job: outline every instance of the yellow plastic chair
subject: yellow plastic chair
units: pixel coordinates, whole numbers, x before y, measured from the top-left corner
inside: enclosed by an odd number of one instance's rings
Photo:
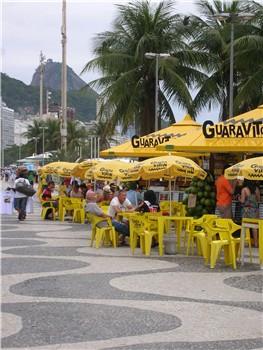
[[[61,201],[60,205],[59,216],[60,221],[64,221],[65,216],[67,211],[73,211],[73,222],[80,221],[78,222],[84,223],[85,219],[85,215],[84,204],[83,199],[77,198],[60,197],[60,201]]]
[[[110,218],[105,218],[101,217],[91,214],[92,235],[91,236],[91,248],[93,245],[94,239],[95,241],[95,245],[97,249],[102,245],[111,243],[114,248],[118,247],[117,246],[117,237],[115,229],[112,225]],[[104,221],[107,221],[108,226],[106,227],[98,227],[97,224]]]
[[[202,225],[205,231],[205,235],[198,239],[202,242],[203,250],[204,252],[206,248],[205,257],[207,264],[210,259],[210,268],[214,268],[217,260],[223,247],[224,250],[224,258],[226,265],[232,265],[233,269],[236,269],[236,244],[235,240],[232,235],[240,226],[233,223],[230,225],[229,219],[215,219],[215,220],[203,223]]]
[[[52,212],[53,220],[57,219],[56,218],[56,208],[54,206],[52,201],[41,201],[41,207],[42,205],[41,214],[41,218],[44,219],[45,219],[47,213],[50,209]]]
[[[107,214],[108,213],[109,205],[104,205],[100,206],[104,213]]]
[[[72,221],[75,222],[77,222],[83,224],[85,223],[85,213],[84,202],[82,199],[81,203],[73,203],[74,208],[73,211],[73,217]]]
[[[216,221],[216,225],[213,232],[217,231],[219,239],[215,239],[210,242],[211,251],[210,256],[210,268],[214,268],[217,260],[219,256],[221,249],[224,248],[224,257],[226,265],[232,264],[233,269],[236,269],[236,243],[233,237],[232,238],[232,233],[240,226],[235,224],[231,225],[230,224],[229,220],[219,219]]]
[[[193,256],[194,250],[194,244],[196,241],[196,244],[198,255],[202,255],[202,249],[199,241],[199,237],[204,235],[204,231],[202,226],[203,222],[214,220],[218,216],[214,214],[204,214],[201,218],[193,220],[192,225],[188,224],[188,225],[185,230],[186,232],[187,237],[188,235],[187,244],[186,255],[190,255],[189,254],[190,249]],[[197,230],[197,226],[202,228],[201,230]]]
[[[170,211],[170,202],[168,201],[160,201],[159,205],[160,209],[161,212],[166,214],[167,213],[171,212]]]
[[[151,250],[153,236],[158,236],[158,223],[155,219],[150,217],[150,215],[145,215],[139,212],[138,214],[131,216],[129,220],[130,226],[130,246],[133,255],[137,244],[138,237],[140,240],[140,246],[142,253],[149,257]]]
[[[227,222],[229,226],[229,228],[231,235],[238,230],[241,230],[241,226],[236,224],[232,219],[218,219],[217,222],[218,225],[224,225],[224,222]],[[248,227],[246,230],[245,239],[245,243],[249,244],[248,245],[249,251],[250,263],[252,263],[253,256],[252,251],[252,247],[251,242],[250,231]],[[240,246],[240,237],[235,237],[231,236],[234,241],[236,249],[236,254],[238,259],[240,260],[241,247]]]

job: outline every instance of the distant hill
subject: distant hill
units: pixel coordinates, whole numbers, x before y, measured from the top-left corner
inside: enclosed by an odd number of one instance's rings
[[[61,90],[61,72],[62,64],[58,62],[53,62],[53,59],[48,59],[44,67],[44,73],[43,77],[44,85],[47,88],[58,91]],[[67,91],[75,90],[79,90],[87,85],[73,70],[73,69],[67,66]],[[40,65],[36,70],[34,74],[30,85],[35,86],[40,86]]]
[[[9,107],[22,114],[37,114],[39,111],[39,87],[24,84],[22,81],[12,78],[1,72],[2,94],[2,99],[7,105]],[[73,107],[76,111],[76,118],[83,121],[88,121],[96,118],[96,99],[99,95],[92,89],[88,87],[81,90],[70,90],[67,97],[68,101],[68,107]],[[52,92],[51,97],[50,104],[61,104],[61,92],[48,88]],[[45,92],[44,94],[43,102],[45,107]]]

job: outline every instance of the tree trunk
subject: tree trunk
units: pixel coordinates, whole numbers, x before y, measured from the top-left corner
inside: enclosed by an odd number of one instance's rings
[[[154,132],[155,130],[154,110],[152,104],[149,103],[145,105],[145,107],[143,115],[140,121],[140,136],[143,136]]]

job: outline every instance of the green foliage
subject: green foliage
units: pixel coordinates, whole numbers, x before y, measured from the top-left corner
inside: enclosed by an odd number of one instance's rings
[[[43,149],[43,135],[42,126],[47,128],[44,133],[45,148],[45,152],[55,151],[54,161],[55,160],[75,161],[79,156],[79,147],[82,146],[83,157],[88,158],[89,148],[85,146],[85,142],[88,136],[89,136],[86,130],[76,121],[68,121],[67,126],[68,134],[67,153],[61,151],[60,146],[61,141],[59,120],[50,119],[46,121],[40,121],[35,119],[32,126],[30,125],[25,135],[30,141],[26,144],[21,146],[21,159],[32,155],[35,151],[35,138],[37,138],[37,153],[42,153]],[[4,161],[5,165],[15,163],[19,158],[19,147],[15,145],[10,148],[5,150],[4,151]]]
[[[112,110],[112,122],[114,126],[119,122],[123,127],[124,132],[134,121],[139,134],[147,134],[154,131],[155,91],[155,59],[148,59],[144,56],[147,52],[162,53],[170,53],[171,57],[159,60],[159,77],[162,82],[162,90],[159,94],[160,110],[162,117],[166,117],[174,123],[174,116],[169,102],[173,101],[193,114],[191,97],[189,89],[195,82],[200,80],[203,74],[193,67],[194,62],[200,62],[199,52],[193,52],[186,41],[183,41],[182,20],[180,16],[172,14],[173,10],[173,2],[169,1],[157,3],[146,1],[135,1],[125,5],[118,5],[119,11],[112,30],[99,34],[96,39],[94,52],[97,58],[87,63],[83,71],[97,69],[101,71],[103,77],[90,83],[91,86],[97,86],[102,92],[102,96],[105,100],[105,105],[102,105],[101,113],[107,104]]]
[[[37,114],[39,111],[39,87],[29,86],[18,80],[11,78],[5,74],[1,74],[2,90],[2,98],[9,108],[11,108],[18,112],[26,114]],[[96,115],[96,103],[97,93],[88,86],[77,91],[69,91],[67,97],[69,107],[75,108],[76,112],[76,119],[87,121],[95,119]],[[52,92],[52,104],[61,105],[61,95],[60,91],[48,90]]]
[[[192,48],[208,54],[207,58],[200,64],[207,76],[197,87],[198,91],[194,100],[194,108],[198,111],[204,108],[210,108],[215,105],[220,105],[220,116],[223,120],[227,119],[229,112],[230,90],[229,86],[230,66],[231,30],[231,24],[229,18],[219,20],[216,16],[222,12],[229,13],[233,16],[239,15],[241,17],[234,20],[234,73],[233,77],[234,81],[233,91],[234,97],[234,116],[252,109],[263,103],[262,91],[263,87],[263,6],[253,1],[249,2],[239,0],[223,2],[223,12],[222,9],[222,2],[217,0],[210,1],[206,0],[201,0],[197,4],[201,17],[191,17],[190,25],[187,29],[188,33],[188,39]],[[249,20],[242,19],[242,13],[249,13],[254,14],[254,18]]]

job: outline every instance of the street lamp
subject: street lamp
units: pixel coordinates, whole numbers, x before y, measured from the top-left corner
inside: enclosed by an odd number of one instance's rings
[[[32,137],[32,140],[36,141],[35,142],[35,153],[37,156],[37,142],[39,138],[40,137]]]
[[[234,64],[234,23],[238,22],[239,18],[241,20],[248,20],[254,17],[255,16],[251,13],[228,13],[224,12],[212,16],[220,21],[229,20],[231,26],[230,47],[230,67],[229,88],[229,118],[233,118],[233,86]]]
[[[160,59],[164,59],[170,57],[171,55],[167,53],[156,53],[148,52],[144,54],[147,59],[154,59],[156,60],[155,73],[155,130],[156,132],[159,128],[158,129],[159,111],[159,102],[158,98],[159,86],[159,80],[158,76],[159,66],[159,61]]]
[[[42,165],[44,165],[44,160],[45,156],[44,158],[45,150],[45,130],[49,128],[47,127],[42,126],[42,127],[39,128],[42,129],[42,150],[43,154]]]

